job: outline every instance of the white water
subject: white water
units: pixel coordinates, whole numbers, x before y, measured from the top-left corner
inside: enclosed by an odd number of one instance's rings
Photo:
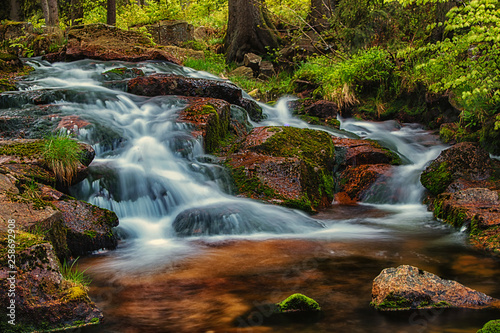
[[[101,73],[110,69],[125,66],[136,66],[146,73],[165,72],[194,77],[215,78],[207,73],[199,72],[169,64],[153,63],[129,64],[86,60],[68,64],[60,63],[51,65],[43,62],[32,62],[38,68],[24,88],[28,90],[47,90],[68,89],[78,96],[77,100],[72,98],[58,101],[64,114],[77,114],[94,124],[93,128],[80,131],[80,139],[92,143],[98,155],[90,166],[90,176],[72,190],[75,197],[114,211],[120,219],[120,232],[130,245],[122,253],[130,265],[151,265],[160,257],[189,250],[189,245],[179,236],[188,236],[192,239],[203,238],[206,242],[240,238],[299,237],[326,239],[361,239],[393,236],[387,234],[387,225],[394,226],[403,219],[409,229],[419,225],[428,225],[433,218],[420,203],[423,189],[418,180],[419,174],[428,161],[436,157],[443,148],[435,143],[422,142],[419,138],[427,137],[422,129],[409,126],[402,128],[391,122],[377,123],[342,120],[342,129],[349,132],[338,131],[316,126],[312,127],[343,137],[359,136],[377,140],[401,155],[409,164],[395,168],[393,177],[365,201],[387,212],[387,216],[380,218],[358,219],[345,218],[320,222],[301,212],[232,196],[228,175],[222,167],[210,162],[210,157],[205,155],[200,141],[192,137],[188,125],[176,122],[176,115],[185,106],[184,102],[170,96],[148,98],[130,95],[123,92],[107,88]],[[291,116],[286,106],[290,98],[284,98],[273,107],[262,105],[268,118],[258,125],[263,126],[284,125],[304,128],[311,126]],[[189,227],[174,230],[172,223],[182,216]],[[134,255],[142,261],[127,260]]]

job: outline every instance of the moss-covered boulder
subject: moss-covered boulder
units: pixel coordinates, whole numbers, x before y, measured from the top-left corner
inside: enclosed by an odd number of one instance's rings
[[[61,273],[60,264],[50,243],[46,241],[40,230],[35,233],[29,233],[16,228],[20,220],[8,224],[0,219],[0,286],[0,303],[7,305],[14,304],[15,309],[14,313],[4,305],[0,310],[0,328],[2,332],[10,332],[13,326],[20,332],[29,332],[40,330],[69,327],[81,324],[97,323],[102,318],[102,314],[88,297],[86,288],[64,278]],[[13,248],[9,247],[10,240],[16,240]],[[12,253],[12,260],[8,260],[9,249]],[[7,232],[14,229],[15,233]],[[15,239],[9,237],[15,234]]]
[[[396,268],[385,268],[373,281],[371,306],[382,311],[393,310],[403,310],[425,308],[482,308],[487,307],[498,300],[479,292],[464,286],[455,281],[443,279],[431,273],[422,270],[416,267],[407,265],[402,265]]]
[[[304,295],[299,293],[295,293],[288,297],[284,300],[276,304],[276,311],[281,313],[294,312],[302,312],[321,311],[321,307],[319,305],[315,300]]]
[[[330,136],[325,132],[308,129],[302,129],[290,127],[260,127],[252,130],[242,143],[234,146],[231,154],[227,156],[225,163],[232,173],[238,193],[244,196],[311,212],[319,208],[329,206],[333,199],[334,184],[333,175],[333,168],[335,160],[335,150]]]
[[[500,320],[491,320],[484,325],[482,329],[478,330],[477,333],[496,333],[500,332]]]

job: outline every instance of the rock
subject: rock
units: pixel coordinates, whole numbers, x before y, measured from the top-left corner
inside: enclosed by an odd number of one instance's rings
[[[259,75],[259,79],[267,80],[268,79],[274,76],[275,76],[276,72],[275,73],[274,67],[272,63],[268,61],[262,61],[259,67],[259,71],[258,69]]]
[[[262,110],[256,102],[243,98],[241,89],[233,84],[222,81],[193,78],[189,78],[176,75],[164,74],[156,74],[146,77],[139,77],[132,79],[128,82],[128,92],[133,94],[146,96],[173,95],[199,97],[207,97],[225,100],[230,103],[243,107],[248,113],[252,120],[258,121],[263,119]]]
[[[19,22],[7,21],[3,24],[0,24],[0,39],[5,40],[14,39],[25,36],[28,33],[33,33],[33,25],[28,22]]]
[[[425,169],[421,176],[421,182],[434,196],[446,191],[451,192],[455,191],[451,186],[455,181],[459,180],[462,182],[469,182],[474,185],[466,187],[477,187],[478,181],[488,183],[488,179],[493,176],[492,161],[489,157],[489,154],[476,143],[465,142],[459,143],[444,151]],[[459,186],[458,189],[463,189],[465,186]]]
[[[194,40],[194,26],[184,21],[176,20],[170,21],[160,21],[154,24],[145,26],[148,31],[152,36],[155,43],[161,45],[173,45],[182,46],[185,42]]]
[[[295,116],[296,115],[301,119],[311,124],[328,126],[339,129],[341,123],[337,120],[338,108],[337,104],[333,102],[324,100],[301,99],[289,102],[289,107]]]
[[[276,304],[278,312],[284,313],[289,312],[308,312],[321,311],[319,304],[314,300],[300,293],[295,293],[297,294],[293,294],[281,302]]]
[[[487,251],[493,254],[500,255],[500,202],[499,198],[500,192],[500,162],[489,158],[489,154],[477,144],[465,142],[454,145],[441,153],[426,169],[421,176],[421,181],[431,194],[429,200],[429,209],[433,210],[434,216],[456,227],[466,227],[469,234],[469,241],[476,248]]]
[[[188,122],[195,125],[196,129],[192,133],[194,137],[202,136],[206,153],[212,153],[218,151],[221,146],[221,141],[225,138],[228,133],[230,124],[230,104],[224,100],[209,98],[192,98],[186,100],[190,101],[189,106],[182,111],[179,116],[179,121],[184,122]]]
[[[402,265],[396,268],[386,268],[373,281],[371,305],[379,310],[402,310],[422,308],[444,307],[447,308],[482,308],[487,307],[497,300],[480,292],[471,289],[451,280],[445,280],[433,274],[408,265]]]
[[[382,178],[389,176],[392,169],[391,164],[365,164],[357,166],[348,166],[341,172],[336,175],[338,188],[334,198],[336,203],[347,205],[353,205],[360,201],[369,190],[373,184]]]
[[[254,71],[249,67],[241,66],[236,68],[229,73],[230,76],[234,76],[241,77],[248,79],[253,79],[254,77]]]
[[[496,333],[500,332],[500,320],[491,320],[483,326],[484,327],[476,332],[477,333]]]
[[[79,133],[79,129],[92,125],[78,116],[72,115],[74,116],[65,116],[61,118],[56,128],[56,131],[63,129],[64,129],[68,132],[75,135]]]
[[[263,58],[253,53],[246,53],[244,56],[244,66],[247,67],[251,68],[254,72],[259,72],[262,59]]]
[[[135,62],[150,60],[161,60],[177,64],[181,64],[181,62],[165,51],[155,48],[150,40],[138,32],[132,31],[125,31],[115,27],[103,24],[91,24],[89,25],[72,26],[67,33],[68,38],[68,42],[65,48],[59,52],[46,55],[45,59],[51,62],[62,61],[73,61],[88,58],[102,60],[117,60]]]
[[[240,194],[252,198],[262,200],[308,211],[313,211],[319,208],[329,206],[333,199],[334,181],[333,183],[334,148],[330,136],[325,132],[307,129],[301,129],[289,127],[260,127],[252,130],[249,134],[226,159],[226,164],[230,169]]]
[[[119,67],[120,68],[115,68],[102,73],[103,77],[107,80],[123,80],[145,75],[143,71],[142,70],[137,68],[133,68]]]
[[[50,243],[46,242],[41,234],[25,232],[17,229],[16,235],[15,268],[11,269],[7,262],[7,250],[8,238],[5,232],[0,233],[1,254],[0,261],[0,303],[9,305],[11,300],[15,300],[15,319],[16,327],[21,331],[30,332],[34,330],[76,325],[78,323],[97,323],[103,316],[101,312],[89,298],[84,287],[65,280],[61,274],[58,260]],[[6,227],[6,223],[0,221],[1,228]],[[5,310],[1,310],[2,315],[6,315]],[[14,274],[9,272],[13,270],[18,272]],[[22,220],[16,220],[17,224]]]
[[[376,181],[389,175],[393,165],[401,164],[400,159],[398,155],[384,148],[374,141],[333,137],[331,141],[335,144],[336,164],[335,168],[337,188],[335,198],[335,203],[352,205],[357,203]]]

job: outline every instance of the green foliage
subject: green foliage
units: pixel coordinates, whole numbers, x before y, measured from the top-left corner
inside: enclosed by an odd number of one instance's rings
[[[68,136],[63,134],[59,134],[46,139],[44,148],[43,157],[45,163],[54,173],[59,181],[66,184],[70,184],[76,174],[78,168],[81,164],[80,159],[82,150],[77,141]]]
[[[484,327],[476,332],[478,333],[495,333],[500,332],[500,320],[491,320],[483,326]]]
[[[380,48],[372,48],[365,51],[361,51],[346,60],[335,62],[326,57],[316,57],[309,62],[302,64],[298,71],[294,74],[295,79],[308,80],[317,83],[319,87],[315,92],[323,98],[331,100],[342,106],[347,106],[356,104],[360,102],[361,97],[365,95],[374,97],[378,100],[383,101],[397,94],[400,83],[399,75],[395,70],[395,66],[391,59],[391,54],[387,51]]]
[[[76,286],[82,286],[84,287],[90,285],[91,279],[84,274],[86,270],[82,271],[78,270],[78,269],[75,265],[78,260],[78,257],[70,264],[65,261],[63,263],[61,266],[61,273],[65,280],[69,281]]]
[[[448,20],[445,24],[445,32],[449,37],[442,41],[435,44],[430,44],[415,50],[413,56],[421,61],[416,67],[416,74],[420,75],[431,91],[442,94],[450,92],[461,111],[461,125],[474,128],[478,128],[499,113],[500,95],[500,2],[496,0],[473,0],[463,6],[451,9],[448,15]]]
[[[227,72],[226,67],[224,55],[220,54],[216,54],[209,51],[206,51],[204,59],[194,58],[189,57],[184,60],[184,66],[193,68],[193,69],[201,71],[205,71],[211,73],[215,75],[225,74]]]

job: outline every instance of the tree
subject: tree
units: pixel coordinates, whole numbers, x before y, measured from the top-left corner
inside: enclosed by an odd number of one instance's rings
[[[226,55],[226,62],[234,61],[241,62],[245,54],[250,52],[263,55],[279,46],[279,39],[274,26],[270,20],[266,9],[262,0],[229,0],[228,5],[228,25],[224,43]]]
[[[59,24],[58,7],[57,0],[41,0],[41,4],[43,13],[45,20],[45,24],[48,26],[55,26]]]
[[[74,25],[79,23],[83,20],[84,14],[83,9],[83,5],[82,0],[71,0],[70,7],[70,12],[71,18],[70,16],[71,21],[71,25]]]
[[[113,27],[116,23],[116,0],[107,0],[107,24],[109,25],[113,25]]]
[[[329,29],[330,26],[329,21],[333,15],[333,11],[336,5],[335,0],[311,0],[311,10],[308,17],[308,22],[317,32],[321,32]]]
[[[10,0],[10,12],[9,16],[11,20],[16,21],[20,21],[20,5],[18,1],[16,0]]]

